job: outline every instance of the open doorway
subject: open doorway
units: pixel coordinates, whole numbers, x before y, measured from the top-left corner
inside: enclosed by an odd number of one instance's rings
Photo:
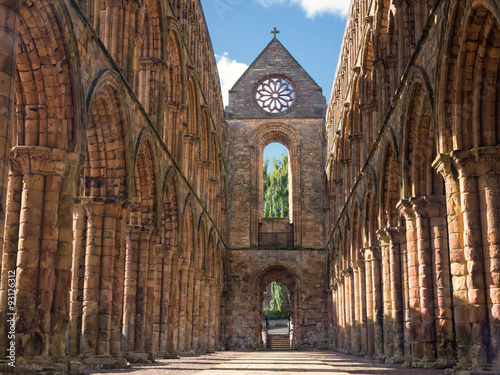
[[[264,319],[263,324],[263,338],[265,338],[266,348],[274,350],[283,350],[290,349],[290,334],[293,330],[291,318],[291,302],[290,293],[285,285],[279,282],[273,281],[268,285],[264,291],[263,314]]]
[[[261,327],[262,347],[273,350],[285,350],[293,348],[294,326],[297,317],[296,300],[296,278],[294,273],[286,267],[276,265],[269,267],[262,272],[260,279],[260,285]]]

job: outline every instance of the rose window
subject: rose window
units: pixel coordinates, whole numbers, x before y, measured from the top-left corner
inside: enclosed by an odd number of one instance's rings
[[[275,114],[284,112],[291,107],[295,99],[295,91],[293,86],[287,79],[279,77],[274,77],[263,80],[257,87],[255,97],[259,106],[267,112]]]

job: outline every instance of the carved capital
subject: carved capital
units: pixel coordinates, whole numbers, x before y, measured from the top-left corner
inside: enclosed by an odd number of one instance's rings
[[[466,150],[453,151],[451,154],[451,158],[457,167],[460,176],[467,177],[477,177],[483,175],[500,175],[500,148],[496,147],[483,147]]]
[[[400,238],[405,235],[406,232],[405,227],[385,227],[387,228],[382,228],[377,231],[377,236],[379,241],[383,244],[388,245],[388,244],[402,242],[400,241],[404,238]]]
[[[435,195],[433,196],[422,196],[409,199],[413,209],[418,216],[433,217],[439,217],[437,216],[446,217],[446,197],[443,195]]]
[[[62,176],[65,174],[67,166],[79,162],[80,158],[80,154],[69,154],[63,150],[37,146],[16,146],[11,151],[11,172],[14,174],[37,174],[46,176],[51,175],[57,175]]]
[[[415,213],[411,204],[409,200],[407,199],[402,199],[397,203],[396,208],[398,211],[406,220],[411,221],[415,219]]]
[[[433,162],[432,166],[437,172],[441,174],[445,181],[455,180],[457,176],[456,170],[453,166],[451,156],[448,154],[439,154]]]

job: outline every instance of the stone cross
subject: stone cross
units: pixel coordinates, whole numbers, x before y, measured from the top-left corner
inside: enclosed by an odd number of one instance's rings
[[[275,28],[277,27],[274,27],[274,30],[271,31],[272,34],[274,34],[274,38],[276,38],[276,35],[281,32]]]

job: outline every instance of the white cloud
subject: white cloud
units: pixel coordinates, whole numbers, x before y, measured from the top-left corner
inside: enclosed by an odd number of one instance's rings
[[[222,89],[222,93],[224,105],[227,106],[229,102],[228,99],[228,92],[245,71],[248,67],[248,65],[230,59],[226,51],[222,56],[216,55],[217,62],[217,66],[219,73]]]
[[[265,7],[269,7],[273,5],[300,5],[303,10],[308,18],[313,18],[316,16],[326,14],[334,14],[347,15],[351,1],[352,0],[255,0],[260,4]]]

